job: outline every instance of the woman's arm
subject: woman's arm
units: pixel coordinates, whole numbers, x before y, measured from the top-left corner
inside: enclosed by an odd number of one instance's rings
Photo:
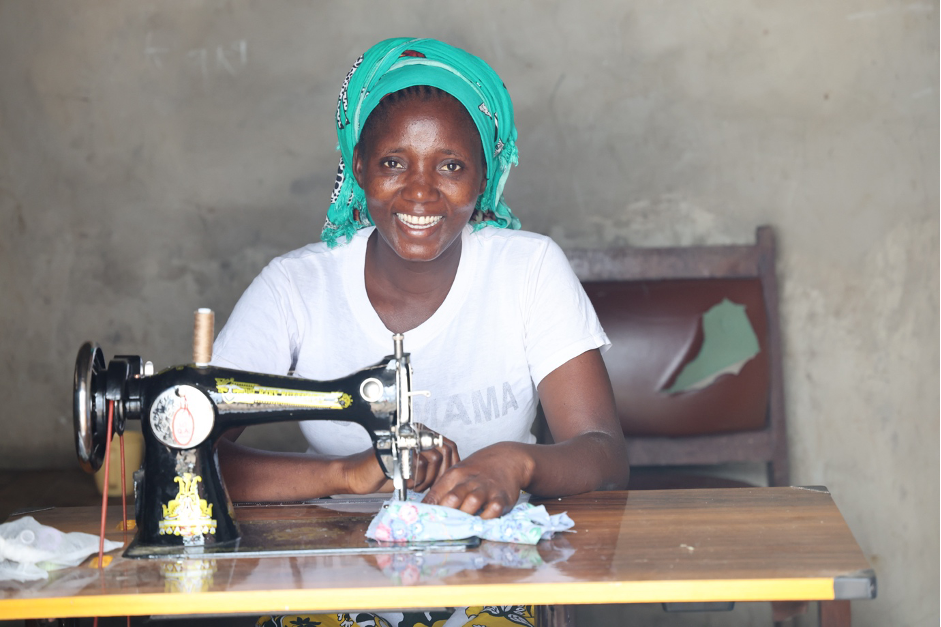
[[[616,413],[613,393],[608,375],[599,351],[594,349],[573,358],[546,376],[538,386],[539,397],[556,444],[540,445],[502,442],[478,451],[443,474],[426,495],[425,501],[455,508],[487,518],[500,516],[516,503],[520,488],[538,496],[561,496],[601,489],[624,489],[628,483],[629,469],[625,443]]]
[[[251,448],[231,441],[224,437],[219,439],[217,447],[220,468],[232,501],[294,501],[311,499],[339,493],[353,494],[380,491],[386,479],[371,449],[350,457],[321,457],[300,453],[271,452]]]
[[[319,456],[303,453],[289,453],[264,451],[237,444],[233,438],[221,437],[217,445],[219,465],[232,501],[253,501],[268,502],[305,500],[338,494],[366,494],[391,491],[392,486],[380,467],[372,448],[350,456]],[[415,478],[409,482],[409,487],[419,491],[425,490],[459,459],[456,445],[446,438],[443,446],[421,452]]]

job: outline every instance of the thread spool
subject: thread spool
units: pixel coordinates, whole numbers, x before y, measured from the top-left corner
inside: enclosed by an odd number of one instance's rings
[[[200,308],[195,313],[194,331],[193,352],[193,360],[196,367],[207,367],[212,357],[212,348],[214,336],[214,313],[211,309],[205,308]]]

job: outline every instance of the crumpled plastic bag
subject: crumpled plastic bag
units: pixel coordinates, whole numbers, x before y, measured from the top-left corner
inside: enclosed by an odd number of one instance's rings
[[[99,548],[99,538],[95,535],[79,532],[64,533],[50,526],[40,524],[32,516],[25,516],[14,521],[0,524],[0,580],[28,581],[48,578],[48,571],[78,565],[89,556],[97,552]],[[122,547],[124,543],[105,540],[104,545],[105,552]]]
[[[570,530],[575,524],[565,513],[550,515],[543,505],[535,506],[527,502],[520,502],[508,513],[501,517],[488,520],[451,508],[419,502],[423,495],[410,492],[406,501],[391,500],[384,503],[381,510],[371,522],[366,532],[367,537],[375,540],[401,542],[465,539],[476,536],[486,540],[527,544],[536,544],[542,539],[548,539],[556,532]]]

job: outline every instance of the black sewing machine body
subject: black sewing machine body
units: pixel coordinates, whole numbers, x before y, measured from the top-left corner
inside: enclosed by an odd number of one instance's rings
[[[340,420],[358,423],[367,430],[381,465],[403,499],[406,480],[412,476],[420,450],[440,445],[440,436],[418,424],[411,423],[411,372],[407,354],[402,352],[401,336],[397,336],[394,355],[348,376],[331,381],[316,381],[193,364],[173,367],[153,375],[137,356],[116,356],[105,369],[102,349],[90,342],[82,346],[76,362],[74,389],[74,413],[77,451],[81,465],[90,473],[101,467],[107,440],[114,434],[123,433],[127,419],[141,419],[145,448],[143,469],[135,475],[137,537],[132,548],[149,547],[159,553],[172,548],[202,547],[206,549],[237,544],[240,534],[219,468],[215,445],[225,432],[233,428],[283,421],[316,420]],[[108,433],[108,404],[112,406],[112,429]]]

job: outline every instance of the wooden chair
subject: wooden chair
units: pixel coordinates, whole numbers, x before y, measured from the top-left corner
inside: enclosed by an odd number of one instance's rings
[[[775,243],[771,226],[758,227],[754,245],[566,250],[567,257],[585,289],[613,346],[603,356],[613,384],[619,417],[627,443],[631,470],[629,489],[664,489],[744,486],[748,483],[712,476],[678,471],[677,467],[715,465],[733,462],[756,462],[765,464],[768,486],[789,485],[783,387],[782,357],[775,261]],[[736,374],[724,374],[706,388],[673,394],[664,392],[684,364],[697,355],[703,343],[702,314],[725,299],[746,306],[746,314],[758,338],[759,353]],[[573,627],[574,606],[541,606],[541,624],[553,627]],[[706,604],[664,604],[666,611],[729,610],[734,604],[710,603]],[[775,623],[803,611],[805,604],[772,603]],[[668,466],[671,472],[656,472]]]
[[[766,465],[768,485],[789,485],[784,403],[781,342],[773,231],[769,226],[758,227],[754,245],[566,250],[567,257],[587,292],[613,345],[604,356],[612,381],[632,469],[630,489],[698,487],[721,487],[737,483],[706,476],[645,471],[652,468],[712,465],[733,462],[759,462]],[[697,355],[703,342],[701,315],[724,299],[746,306],[746,313],[759,341],[759,353],[736,374],[724,374],[704,388],[671,395],[663,391],[683,365]]]

